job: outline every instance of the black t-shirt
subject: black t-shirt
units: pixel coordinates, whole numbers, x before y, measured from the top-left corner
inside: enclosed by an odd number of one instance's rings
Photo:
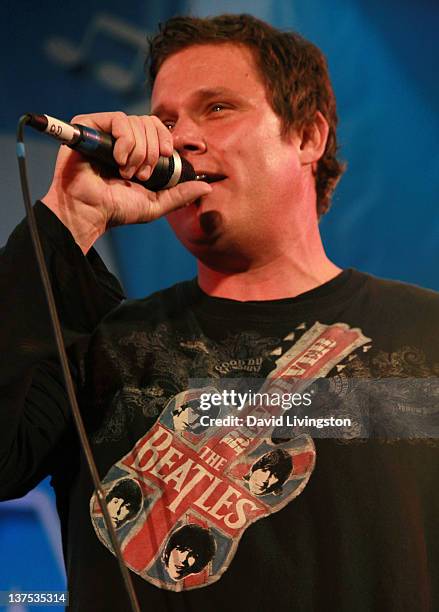
[[[56,285],[81,407],[113,520],[142,609],[195,611],[251,608],[259,611],[282,610],[433,610],[438,607],[438,446],[429,436],[438,414],[426,404],[439,368],[437,329],[439,298],[432,292],[346,270],[328,283],[294,298],[245,303],[205,295],[194,281],[182,283],[143,300],[127,301],[114,308],[120,294],[94,253],[84,259],[65,230],[42,206],[36,210],[45,227],[45,249]],[[45,473],[52,473],[61,520],[72,610],[127,610],[127,599],[84,460],[72,428],[55,359],[28,322],[27,313],[19,311],[27,341],[21,343],[7,376],[10,422],[2,448],[8,448],[6,466],[2,473],[3,497],[21,494]],[[311,391],[311,380],[322,379],[328,383],[318,409],[331,397],[346,417],[360,395],[350,388],[351,380],[371,381],[373,389],[367,395],[368,416],[374,417],[348,435],[315,436],[294,430],[275,436],[271,429],[255,430],[240,424],[222,425],[221,418],[248,414],[248,396],[242,412],[224,399],[205,413],[220,420],[202,428],[200,402],[235,386],[243,391],[260,379],[254,390],[286,391],[283,383],[290,375],[301,381],[301,392]],[[6,250],[7,272],[26,266],[26,230],[20,228]],[[387,393],[373,383],[390,379],[410,382]],[[399,425],[405,414],[415,414],[416,427],[412,435]],[[27,372],[27,402],[23,403],[24,389],[13,372]],[[29,339],[33,339],[32,360],[28,355]]]

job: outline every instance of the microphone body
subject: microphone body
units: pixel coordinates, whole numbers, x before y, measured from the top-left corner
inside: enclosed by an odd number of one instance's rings
[[[99,163],[106,169],[107,175],[122,179],[119,173],[119,167],[113,157],[113,152],[115,141],[113,136],[90,127],[78,124],[70,124],[49,116],[27,113],[28,125],[41,132],[50,135],[60,142],[79,152],[86,157]],[[174,150],[173,155],[168,158],[161,155],[150,177],[146,182],[133,177],[130,181],[140,184],[150,191],[157,191],[172,187],[182,182],[197,179],[195,171],[191,164]]]

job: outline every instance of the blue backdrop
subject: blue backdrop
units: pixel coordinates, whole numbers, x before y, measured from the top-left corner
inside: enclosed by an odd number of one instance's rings
[[[4,200],[0,238],[2,243],[23,213],[14,160],[14,135],[17,118],[24,111],[44,112],[67,120],[76,113],[118,109],[141,115],[149,110],[137,49],[144,44],[143,32],[154,30],[157,22],[180,11],[203,15],[224,12],[251,12],[280,27],[297,29],[320,46],[327,56],[339,104],[341,156],[348,162],[348,170],[338,187],[331,213],[321,222],[325,245],[331,258],[342,267],[351,266],[385,277],[399,279],[438,289],[439,216],[436,211],[439,190],[438,119],[439,6],[425,0],[414,3],[368,0],[309,0],[305,3],[283,2],[132,1],[124,4],[111,0],[21,2],[3,4],[1,47],[2,81],[0,130],[1,174]],[[0,590],[62,588],[64,580],[56,531],[53,527],[53,507],[46,504],[51,488],[45,483],[25,501],[0,505],[0,553],[3,561],[0,572]],[[148,226],[117,228],[101,247],[111,266],[119,272],[129,296],[140,296],[195,274],[195,263],[174,238],[163,220]],[[56,146],[28,135],[33,196],[42,196],[48,184]]]

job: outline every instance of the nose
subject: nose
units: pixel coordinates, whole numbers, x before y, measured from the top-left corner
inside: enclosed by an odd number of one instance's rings
[[[270,483],[271,475],[269,471],[267,471],[261,476],[260,485],[261,486],[265,487],[266,486]]]
[[[189,118],[184,118],[180,117],[172,129],[174,148],[179,152],[189,152],[199,154],[206,152],[207,148],[207,144],[201,129],[199,125],[196,122]]]
[[[188,559],[189,551],[183,551],[181,555],[181,564],[187,566],[188,564]]]
[[[116,505],[116,509],[115,507],[116,512],[115,513],[117,517],[120,517],[122,511],[123,503],[124,503],[123,500],[120,500]]]
[[[192,566],[195,562],[192,551],[185,550],[187,551],[183,551],[180,557],[180,561],[181,565],[187,568]]]

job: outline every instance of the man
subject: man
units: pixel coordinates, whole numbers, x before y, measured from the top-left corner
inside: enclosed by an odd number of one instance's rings
[[[123,479],[116,484],[109,492],[106,497],[106,501],[111,519],[115,528],[118,529],[130,520],[136,517],[140,510],[143,498],[139,485],[132,479]]]
[[[187,402],[180,405],[175,408],[172,413],[173,415],[173,423],[175,431],[182,432],[188,430],[192,430],[198,421],[201,413],[195,408],[197,408],[196,404],[200,402],[193,401],[191,402]]]
[[[223,16],[210,19],[177,18],[167,23],[152,43],[151,73],[153,84],[151,117],[128,117],[116,112],[76,117],[76,121],[110,132],[116,139],[114,153],[122,177],[147,179],[159,155],[171,155],[173,146],[212,182],[189,182],[154,195],[128,180],[108,179],[75,152],[61,149],[50,191],[36,207],[76,379],[80,403],[102,476],[110,481],[131,473],[151,499],[147,514],[127,524],[121,544],[142,608],[162,610],[216,610],[250,608],[257,610],[431,610],[439,605],[437,525],[437,443],[423,439],[350,441],[295,439],[285,442],[295,453],[295,488],[285,497],[251,495],[236,474],[249,457],[265,454],[268,440],[228,431],[205,434],[199,444],[184,440],[147,410],[113,411],[114,399],[123,388],[140,389],[142,400],[162,398],[162,408],[178,392],[187,391],[190,378],[218,378],[221,369],[234,379],[247,375],[247,364],[260,364],[255,376],[302,378],[302,389],[313,377],[427,378],[438,371],[439,350],[430,333],[437,323],[438,295],[414,287],[380,280],[353,270],[340,270],[323,252],[317,218],[325,213],[342,167],[337,160],[335,100],[321,52],[298,35],[282,33],[249,16]],[[102,534],[92,532],[88,505],[93,489],[72,429],[58,366],[54,357],[25,224],[16,229],[4,253],[9,313],[4,345],[13,357],[3,372],[1,494],[4,498],[21,495],[50,472],[59,500],[73,610],[125,610],[127,605],[116,562]],[[118,307],[120,292],[90,246],[111,225],[148,221],[166,214],[179,239],[198,258],[198,279]],[[214,556],[205,571],[190,575],[182,586],[161,579],[159,554],[176,524],[193,516],[207,524],[215,542]],[[381,406],[376,402],[369,409],[379,417]]]
[[[215,542],[209,531],[195,524],[188,524],[176,530],[170,537],[163,555],[163,561],[169,576],[173,581],[179,581],[192,574],[198,573],[210,562],[214,555],[215,551]]]
[[[293,468],[291,455],[283,449],[277,449],[262,456],[258,461],[253,464],[249,473],[244,478],[248,483],[250,491],[256,495],[265,495],[269,494],[280,495],[282,491],[283,484],[288,480]]]
[[[189,431],[194,434],[202,434],[208,427],[201,425],[200,418],[207,413],[200,406],[200,399],[193,399],[195,400],[183,401],[183,403],[177,402],[175,407],[172,412],[174,430],[180,432]],[[220,410],[219,406],[213,406],[209,409],[208,416],[215,419],[218,415]]]

